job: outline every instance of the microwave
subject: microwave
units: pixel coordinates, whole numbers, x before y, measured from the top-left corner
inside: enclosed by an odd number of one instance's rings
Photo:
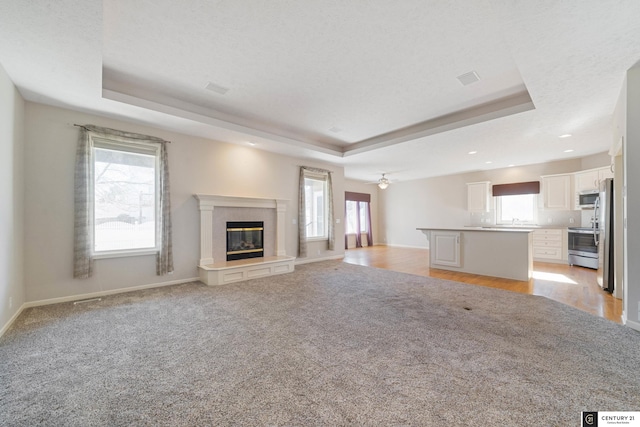
[[[583,209],[588,208],[594,208],[596,201],[599,197],[598,191],[594,190],[581,192],[577,195],[578,206]]]

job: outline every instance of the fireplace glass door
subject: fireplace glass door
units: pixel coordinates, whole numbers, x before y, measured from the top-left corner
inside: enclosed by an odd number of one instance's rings
[[[263,238],[264,227],[263,222],[255,221],[250,222],[227,222],[227,261],[260,257],[264,257]]]

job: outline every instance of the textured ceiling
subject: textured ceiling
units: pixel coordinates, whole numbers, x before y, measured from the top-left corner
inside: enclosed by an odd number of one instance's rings
[[[493,0],[313,1],[109,0],[23,1],[11,0],[0,3],[0,62],[26,99],[158,126],[184,133],[241,144],[254,141],[259,149],[324,160],[344,166],[346,177],[368,181],[377,179],[382,172],[390,172],[392,181],[578,157],[608,150],[612,142],[611,118],[626,70],[640,60],[640,1],[591,0],[522,2]],[[455,77],[474,70],[481,80],[464,87]],[[558,135],[572,133],[572,138],[558,139]],[[210,82],[216,90],[205,89]]]

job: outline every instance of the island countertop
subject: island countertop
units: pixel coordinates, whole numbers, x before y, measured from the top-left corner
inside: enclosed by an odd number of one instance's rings
[[[422,231],[436,230],[447,231],[459,231],[466,232],[470,231],[491,232],[507,232],[526,233],[530,233],[534,231],[534,228],[520,227],[492,227],[470,226],[465,226],[461,227],[419,227],[415,229]]]

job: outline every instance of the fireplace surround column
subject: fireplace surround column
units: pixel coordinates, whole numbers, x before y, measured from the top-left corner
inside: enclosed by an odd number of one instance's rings
[[[207,200],[200,200],[200,228],[201,232],[200,245],[200,256],[199,265],[206,265],[214,263],[213,254],[213,241],[211,237],[205,239],[204,236],[212,236],[213,232],[213,216],[214,206],[212,202]]]
[[[282,200],[276,200],[276,209],[277,215],[276,222],[277,226],[276,249],[276,256],[286,256],[285,241],[285,233],[280,231],[285,231],[285,225],[286,203]]]

